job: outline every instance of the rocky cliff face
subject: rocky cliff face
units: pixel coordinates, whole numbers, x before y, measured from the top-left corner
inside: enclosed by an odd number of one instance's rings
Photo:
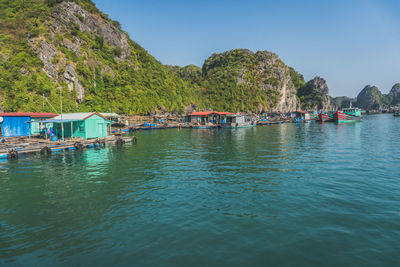
[[[293,111],[297,109],[299,104],[296,97],[296,91],[295,87],[292,83],[290,73],[287,66],[280,60],[276,54],[266,51],[260,51],[262,52],[257,52],[255,56],[258,58],[259,62],[257,67],[257,71],[261,78],[260,80],[262,88],[265,92],[276,92],[277,97],[278,99],[274,109],[283,112]]]
[[[383,96],[381,92],[377,87],[369,85],[366,85],[358,95],[357,98],[357,105],[358,107],[366,110],[379,109],[383,103],[384,96]]]
[[[306,83],[306,85],[300,88],[297,93],[302,103],[302,108],[306,109],[321,110],[326,110],[331,109],[331,100],[329,94],[329,89],[327,85],[326,80],[318,76]]]
[[[86,32],[93,35],[101,36],[104,40],[113,46],[118,47],[121,51],[117,58],[124,61],[130,54],[130,46],[128,42],[128,37],[112,24],[109,21],[105,20],[98,15],[91,14],[73,2],[62,2],[54,8],[52,15],[54,19],[51,28],[53,33],[57,32],[62,33],[71,32],[75,30],[82,32]],[[76,52],[79,50],[79,46],[82,41],[78,38],[73,38],[75,39],[71,46],[66,48]]]
[[[389,93],[389,95],[390,95],[396,98],[399,97],[400,97],[400,83],[396,83],[391,89]]]
[[[79,80],[79,76],[76,71],[76,64],[68,60],[68,54],[73,55],[70,57],[77,57],[84,56],[87,62],[92,61],[94,68],[100,65],[103,75],[106,70],[111,68],[107,65],[103,65],[90,57],[89,53],[85,51],[81,51],[81,46],[88,46],[87,42],[76,33],[85,33],[98,39],[102,46],[105,42],[116,49],[117,53],[114,54],[115,59],[119,61],[123,61],[129,57],[131,51],[127,36],[116,27],[106,20],[97,15],[91,14],[82,8],[74,2],[63,2],[53,8],[52,13],[52,20],[49,29],[50,38],[47,40],[40,37],[29,37],[28,42],[33,50],[43,62],[43,71],[52,79],[57,82],[63,81],[66,82],[68,89],[76,92],[76,99],[79,104],[84,100],[85,94],[85,89]]]
[[[250,111],[261,112],[274,110],[284,112],[296,110],[298,106],[298,102],[296,96],[296,89],[292,82],[289,69],[279,58],[276,54],[266,51],[259,51],[256,53],[246,49],[237,49],[219,54],[214,54],[209,58],[205,62],[202,69],[206,89],[207,87],[206,95],[210,100],[215,98],[216,102],[212,108],[226,109],[226,107],[218,103],[227,103],[232,107],[231,111]]]
[[[396,106],[400,105],[400,83],[396,83],[391,89],[388,95],[387,94],[388,101],[391,105]]]

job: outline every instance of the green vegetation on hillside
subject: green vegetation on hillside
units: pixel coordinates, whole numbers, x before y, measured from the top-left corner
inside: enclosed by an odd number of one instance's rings
[[[234,112],[243,111],[254,111],[258,112],[274,110],[282,94],[281,90],[286,90],[290,93],[294,84],[284,78],[291,75],[290,70],[275,54],[264,51],[259,51],[255,53],[245,49],[236,49],[220,54],[214,54],[206,60],[203,66],[203,75],[206,100],[206,104],[214,109],[227,110]],[[294,99],[296,94],[293,94]]]
[[[195,93],[188,83],[164,66],[133,41],[129,41],[131,52],[130,58],[122,62],[115,59],[121,52],[119,48],[106,43],[101,36],[93,35],[76,30],[66,34],[59,34],[52,38],[49,33],[49,27],[52,21],[51,14],[51,7],[62,1],[56,0],[41,1],[37,0],[16,0],[10,1],[0,0],[0,99],[4,110],[11,111],[42,111],[43,94],[58,111],[60,87],[63,91],[63,111],[86,111],[90,110],[103,111],[111,110],[128,114],[139,113],[146,113],[155,109],[182,112],[184,107],[198,100]],[[28,37],[39,37],[50,43],[56,43],[60,51],[59,55],[53,59],[52,63],[56,64],[65,58],[67,62],[75,66],[80,82],[85,89],[85,99],[80,105],[76,104],[76,92],[68,90],[66,84],[60,79],[55,81],[48,77],[42,69],[43,63],[32,50],[28,43]],[[62,40],[73,40],[75,36],[86,42],[81,47],[80,56],[62,45]],[[107,16],[100,12],[91,1],[76,0],[77,3],[92,13],[97,13],[107,20]],[[53,111],[50,106],[46,104],[45,111]],[[63,74],[64,69],[59,69],[59,76]],[[120,26],[112,21],[113,25]]]
[[[86,18],[79,12],[73,15],[80,20],[63,25],[63,30],[54,30],[55,15],[54,10],[63,2],[74,2],[95,17],[107,21],[120,30],[120,24],[110,19],[89,0],[0,0],[0,110],[11,111],[42,111],[44,98],[46,111],[54,111],[47,102],[59,110],[61,90],[63,97],[63,108],[64,112],[85,111],[110,111],[128,114],[145,114],[154,110],[160,110],[182,113],[187,105],[196,104],[200,110],[207,108],[236,112],[241,111],[254,111],[259,112],[275,109],[281,100],[290,102],[291,109],[296,109],[296,92],[306,84],[303,77],[292,68],[288,67],[273,53],[262,51],[256,53],[243,49],[238,49],[219,54],[214,54],[206,60],[202,68],[192,65],[184,67],[164,66],[133,40],[128,40],[129,53],[125,55],[126,51],[106,40],[101,34],[82,30],[78,24],[85,24]],[[80,100],[77,85],[84,87],[84,97]],[[67,72],[69,67],[73,73]]]

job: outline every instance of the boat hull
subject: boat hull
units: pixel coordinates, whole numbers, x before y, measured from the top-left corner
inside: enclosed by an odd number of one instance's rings
[[[334,122],[334,120],[333,115],[323,113],[319,113],[318,117],[318,121],[323,122]]]
[[[333,117],[334,117],[334,121],[338,123],[347,123],[361,121],[361,116],[358,116],[350,115],[339,111],[335,113]]]

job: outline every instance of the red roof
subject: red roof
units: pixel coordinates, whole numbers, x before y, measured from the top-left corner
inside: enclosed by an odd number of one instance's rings
[[[38,113],[30,113],[14,112],[11,112],[7,113],[0,113],[0,117],[23,117],[40,118],[51,118],[56,116],[59,114],[53,113],[44,113],[46,112]]]
[[[198,112],[194,112],[188,115],[191,116],[204,116],[209,115],[216,112],[213,111],[202,111]]]
[[[199,112],[195,112],[188,115],[189,116],[207,116],[212,114],[225,115],[231,115],[235,113],[226,112],[222,112],[208,111],[201,111]]]
[[[85,120],[94,115],[97,115],[101,117],[105,120],[107,120],[105,116],[104,116],[99,113],[96,112],[84,118],[83,120]]]
[[[215,112],[216,114],[221,115],[232,115],[235,113],[227,112]]]

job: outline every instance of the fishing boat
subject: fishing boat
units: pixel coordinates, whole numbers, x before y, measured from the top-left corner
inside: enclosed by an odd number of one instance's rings
[[[396,117],[400,117],[400,108],[397,106],[395,106],[393,110],[393,116]]]
[[[221,125],[222,127],[227,128],[242,128],[255,127],[257,126],[257,122],[249,118],[246,118],[246,116],[242,114],[234,114],[230,115],[227,115],[226,120]]]
[[[336,111],[333,116],[336,123],[345,123],[350,122],[361,121],[362,117],[361,114],[361,110],[357,108],[345,108],[340,111]]]
[[[328,111],[326,112],[320,112],[318,115],[318,121],[321,122],[334,122],[333,113],[334,115],[335,111]]]

